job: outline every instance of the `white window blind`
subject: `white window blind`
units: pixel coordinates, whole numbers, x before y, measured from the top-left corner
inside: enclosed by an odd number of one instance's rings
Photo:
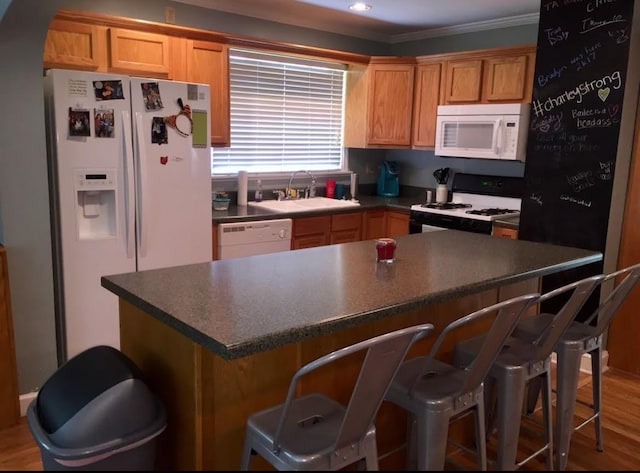
[[[212,174],[228,174],[243,170],[251,172],[290,172],[302,169],[313,171],[342,170],[342,134],[344,103],[343,96],[345,68],[342,64],[311,60],[262,52],[230,49],[230,84],[231,146],[227,148],[212,148]]]

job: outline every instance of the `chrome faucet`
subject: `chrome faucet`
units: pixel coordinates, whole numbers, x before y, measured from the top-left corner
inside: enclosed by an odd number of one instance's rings
[[[311,179],[311,185],[306,189],[305,193],[305,197],[316,197],[316,182],[317,178],[307,170],[300,170],[292,172],[288,185],[286,189],[286,198],[291,198],[291,186],[294,179],[297,173],[302,172],[306,173]],[[308,191],[308,196],[307,194]]]

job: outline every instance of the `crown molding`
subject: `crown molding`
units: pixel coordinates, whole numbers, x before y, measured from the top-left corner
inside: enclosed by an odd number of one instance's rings
[[[537,24],[539,21],[539,13],[523,15],[471,23],[448,27],[435,28],[416,32],[394,35],[391,37],[389,42],[393,44],[430,38],[476,32],[532,24]]]

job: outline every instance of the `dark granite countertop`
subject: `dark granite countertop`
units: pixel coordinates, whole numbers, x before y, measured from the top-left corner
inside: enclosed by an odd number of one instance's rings
[[[588,264],[602,260],[602,253],[547,244],[499,238],[467,232],[449,230],[397,237],[396,261],[392,264],[376,263],[374,241],[365,241],[332,245],[139,272],[105,276],[101,280],[102,286],[225,359],[234,359],[282,345],[399,313],[425,305]]]
[[[409,212],[410,206],[420,202],[418,197],[402,196],[393,198],[376,196],[363,195],[358,197],[360,204],[354,207],[337,208],[298,212],[280,212],[270,211],[262,208],[249,205],[243,206],[231,205],[227,211],[212,211],[212,218],[214,223],[227,223],[241,221],[246,221],[263,220],[267,219],[311,216],[315,215],[351,212],[382,207],[392,209]]]

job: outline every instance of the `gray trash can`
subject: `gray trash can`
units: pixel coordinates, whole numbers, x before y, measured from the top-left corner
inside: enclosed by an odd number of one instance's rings
[[[97,346],[80,353],[66,362],[44,383],[37,396],[28,407],[27,414],[28,425],[40,449],[44,470],[153,470],[155,461],[155,445],[157,437],[166,427],[166,414],[163,404],[148,388],[138,367],[120,351],[108,346]]]

